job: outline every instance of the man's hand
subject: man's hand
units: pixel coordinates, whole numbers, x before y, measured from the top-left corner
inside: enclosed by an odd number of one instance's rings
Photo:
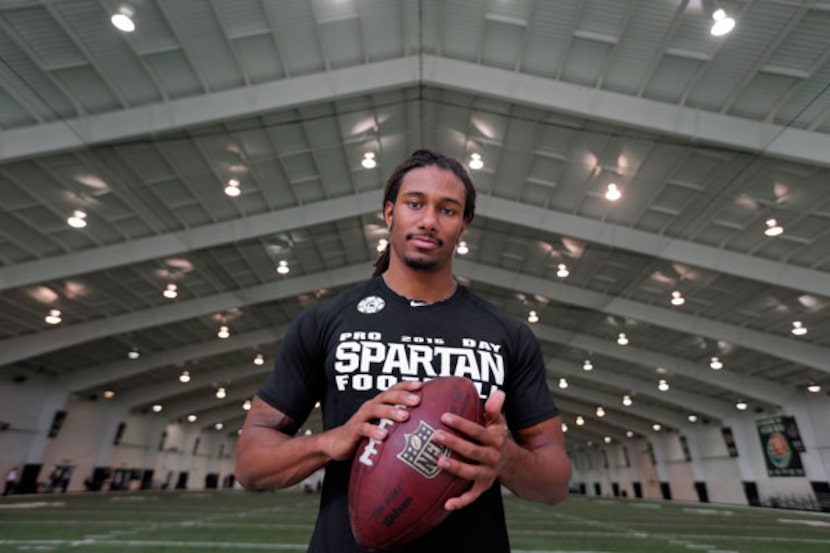
[[[498,389],[485,402],[485,422],[483,426],[477,423],[450,413],[445,413],[441,419],[444,424],[458,431],[463,437],[456,436],[448,432],[437,430],[432,439],[437,443],[446,446],[469,462],[443,456],[439,461],[440,468],[458,476],[473,481],[473,486],[459,497],[448,499],[445,504],[446,510],[456,510],[465,507],[473,502],[483,493],[490,488],[498,477],[504,460],[504,450],[508,441],[507,429],[501,412],[505,398],[504,392]]]
[[[397,423],[407,420],[409,416],[408,408],[412,408],[420,403],[421,396],[420,391],[423,386],[423,382],[415,381],[403,381],[393,386],[364,403],[344,425],[332,429],[320,435],[324,440],[323,449],[327,456],[333,460],[342,461],[351,458],[360,441],[364,437],[377,440],[384,440],[389,432],[379,424],[381,419],[389,419]]]

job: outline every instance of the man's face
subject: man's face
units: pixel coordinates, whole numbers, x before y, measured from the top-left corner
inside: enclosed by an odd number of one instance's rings
[[[462,182],[452,171],[432,166],[413,169],[404,175],[395,203],[387,202],[383,213],[390,230],[390,244],[392,256],[402,261],[408,267],[415,270],[434,271],[446,266],[451,261],[456,243],[467,227],[463,216],[466,191]]]

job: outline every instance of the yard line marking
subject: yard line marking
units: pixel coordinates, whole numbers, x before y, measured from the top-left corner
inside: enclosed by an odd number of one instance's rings
[[[83,545],[96,545],[126,547],[179,547],[221,549],[257,549],[262,550],[285,549],[306,550],[308,544],[266,544],[227,542],[172,541],[150,540],[146,541],[138,540],[99,540],[84,539],[80,540],[0,540],[0,545],[37,546],[50,546],[69,545],[75,547]]]
[[[817,527],[830,527],[830,522],[820,521],[815,520],[793,519],[777,519],[777,522],[788,524],[800,524]]]
[[[25,502],[4,504],[0,504],[0,509],[32,509],[48,507],[60,507],[65,506],[65,502],[30,501],[32,502]]]

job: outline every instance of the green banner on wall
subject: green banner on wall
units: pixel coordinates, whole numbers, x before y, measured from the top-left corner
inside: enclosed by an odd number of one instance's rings
[[[791,436],[792,432],[788,432],[794,422],[792,417],[779,416],[756,420],[762,448],[766,462],[768,476],[772,477],[791,476],[805,476],[805,472],[801,461],[799,451],[800,437],[797,444],[792,443],[795,438]]]

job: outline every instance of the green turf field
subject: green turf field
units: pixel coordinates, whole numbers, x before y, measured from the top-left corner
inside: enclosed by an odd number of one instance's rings
[[[93,494],[55,494],[7,497],[0,499],[0,552],[37,551],[64,552],[193,553],[274,551],[303,552],[314,520],[318,496],[294,491],[269,493],[221,492],[174,492],[170,491]],[[589,552],[830,553],[830,516],[818,513],[643,501],[602,500],[573,497],[555,508],[505,497],[514,552]]]

